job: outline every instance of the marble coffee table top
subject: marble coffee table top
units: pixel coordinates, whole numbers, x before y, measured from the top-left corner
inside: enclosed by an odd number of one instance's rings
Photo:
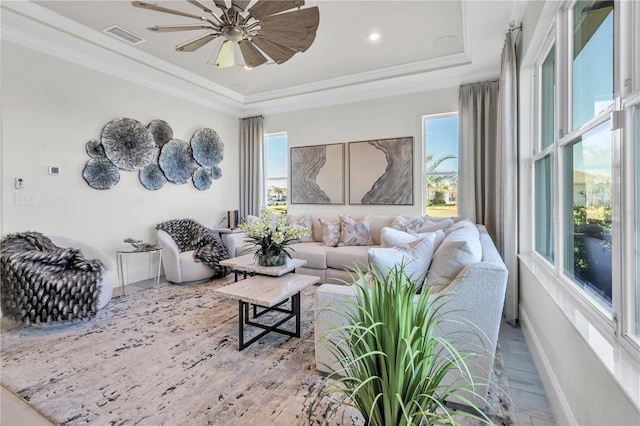
[[[293,271],[297,268],[307,264],[307,260],[295,259],[291,259],[287,258],[286,264],[282,266],[272,266],[268,267],[259,265],[257,260],[254,254],[249,254],[225,260],[219,262],[220,265],[229,267],[233,270],[239,272],[253,273],[262,275],[277,276],[281,276]]]
[[[319,282],[320,278],[313,276],[291,273],[286,275],[277,277],[261,275],[253,276],[214,290],[217,293],[225,297],[265,307],[271,307],[287,299],[307,287]]]

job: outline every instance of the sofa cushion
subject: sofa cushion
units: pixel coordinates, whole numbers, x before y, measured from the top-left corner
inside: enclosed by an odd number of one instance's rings
[[[323,220],[319,218],[319,222],[322,227],[323,233],[322,242],[325,246],[329,247],[333,247],[337,246],[340,240],[340,222],[335,223]]]
[[[327,268],[330,268],[346,270],[352,270],[355,264],[364,272],[368,271],[367,253],[371,246],[342,246],[327,250],[326,255]]]
[[[373,245],[373,241],[371,235],[369,219],[368,214],[358,219],[355,219],[349,215],[340,215],[340,240],[337,246],[368,246]]]
[[[381,247],[396,247],[408,244],[416,240],[425,236],[430,233],[422,233],[414,234],[387,227],[382,229],[381,236]],[[432,233],[435,234],[434,251],[437,249],[445,237],[444,231],[439,230]]]
[[[435,237],[435,233],[430,233],[408,244],[397,247],[391,247],[371,248],[368,252],[368,260],[371,269],[376,271],[386,278],[387,274],[395,267],[404,263],[404,273],[416,283],[417,288],[421,287],[432,257],[434,249]]]
[[[482,247],[479,238],[470,230],[465,228],[461,228],[447,235],[442,243],[433,255],[433,259],[427,275],[427,285],[432,286],[445,286],[449,284],[465,266],[482,261]]]
[[[303,215],[297,216],[287,215],[286,222],[287,225],[296,225],[304,229],[308,230],[308,234],[299,237],[293,242],[309,242],[313,241],[312,230],[312,220],[311,216],[307,215]]]
[[[308,242],[306,243],[299,243],[291,244],[289,252],[292,258],[299,259],[308,261],[304,268],[319,269],[326,269],[327,267],[326,252],[331,249],[319,242]]]

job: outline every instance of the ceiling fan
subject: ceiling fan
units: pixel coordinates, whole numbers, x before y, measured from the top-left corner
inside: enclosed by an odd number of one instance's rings
[[[306,51],[314,41],[319,22],[319,12],[317,6],[304,9],[299,8],[305,4],[304,0],[258,0],[248,9],[253,0],[232,0],[229,8],[225,0],[213,0],[212,9],[199,0],[186,0],[192,5],[206,12],[205,16],[180,11],[141,1],[133,1],[131,5],[135,7],[196,19],[198,24],[158,25],[147,29],[156,32],[167,32],[201,30],[207,30],[206,34],[202,35],[195,39],[176,46],[176,51],[187,52],[195,51],[211,41],[219,38],[223,39],[214,63],[214,67],[221,68],[235,65],[235,46],[238,45],[246,66],[252,68],[267,63],[269,59],[278,64],[284,63],[297,53]]]

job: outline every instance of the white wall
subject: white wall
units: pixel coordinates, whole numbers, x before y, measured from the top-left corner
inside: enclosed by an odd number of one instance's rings
[[[422,116],[457,111],[458,99],[458,89],[455,87],[446,89],[361,102],[278,114],[265,117],[265,132],[270,133],[286,131],[288,136],[288,147],[292,147],[351,142],[366,140],[412,136],[414,140],[414,206],[368,206],[348,204],[348,149],[345,145],[346,170],[345,175],[345,205],[290,205],[289,210],[295,214],[310,212],[329,212],[418,215],[422,213],[424,203],[422,170],[424,166],[424,157],[422,127]]]
[[[114,256],[116,249],[127,245],[121,241],[128,237],[155,242],[155,224],[170,219],[190,217],[208,226],[216,226],[228,210],[237,209],[239,204],[238,147],[238,119],[234,117],[74,64],[2,40],[2,198],[0,231],[2,235],[29,230],[83,240]],[[222,178],[214,181],[210,189],[199,192],[191,182],[183,185],[168,183],[159,191],[146,190],[139,181],[137,172],[121,171],[120,183],[108,190],[97,190],[90,187],[82,177],[82,171],[88,158],[84,146],[90,139],[100,139],[102,128],[108,121],[119,117],[129,117],[146,124],[155,119],[163,119],[171,125],[175,137],[188,141],[198,128],[211,128],[219,134],[225,146],[224,159],[221,164]],[[36,192],[38,201],[36,205],[16,205],[15,177],[24,179],[24,192]],[[60,176],[48,176],[45,170],[50,164],[61,168]]]

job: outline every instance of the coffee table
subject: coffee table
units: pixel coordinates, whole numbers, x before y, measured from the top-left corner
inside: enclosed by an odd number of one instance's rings
[[[300,293],[303,289],[319,282],[319,277],[300,274],[288,274],[281,276],[255,275],[214,290],[217,293],[225,297],[238,300],[239,315],[239,350],[241,351],[268,333],[273,332],[294,337],[300,337]],[[275,324],[265,325],[251,320],[249,310],[249,306],[253,306],[253,320],[268,312],[275,311],[287,314],[284,318],[278,320]],[[264,331],[244,342],[244,328],[245,324],[264,329]],[[296,319],[295,332],[279,327],[292,318]],[[291,299],[291,309],[282,308],[283,304]],[[258,312],[257,308],[262,306],[263,310]]]
[[[254,254],[247,254],[244,255],[224,260],[219,262],[220,265],[231,268],[234,273],[236,283],[238,280],[238,273],[241,272],[246,279],[247,275],[252,275],[282,276],[290,272],[295,272],[296,268],[306,265],[308,261],[299,259],[291,259],[287,258],[286,264],[282,266],[260,266]]]

